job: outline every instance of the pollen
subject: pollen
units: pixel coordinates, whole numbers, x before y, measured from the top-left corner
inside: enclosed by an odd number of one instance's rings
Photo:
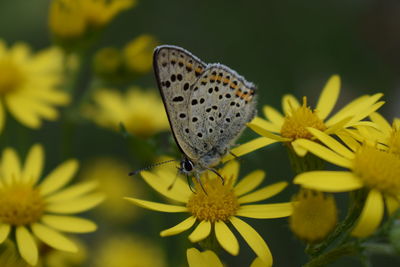
[[[296,109],[292,108],[292,114],[285,117],[284,122],[281,128],[281,136],[294,139],[303,138],[310,139],[314,136],[305,128],[310,127],[315,128],[322,131],[326,130],[326,127],[322,120],[317,116],[317,112],[314,110],[313,112],[307,105],[307,100],[305,96],[303,99],[303,105]]]
[[[289,222],[291,230],[298,238],[307,242],[308,243],[316,243],[321,241],[333,230],[337,223],[337,210],[334,198],[330,195],[327,195],[321,192],[306,190],[301,190],[293,199],[294,206],[292,215]]]
[[[25,225],[33,223],[39,220],[43,213],[45,207],[43,199],[40,194],[39,190],[35,189],[28,185],[13,184],[13,185],[4,187],[0,191],[0,222],[16,226]]]
[[[400,156],[400,130],[395,127],[395,125],[393,125],[391,133],[389,139],[388,144],[389,152],[390,152],[397,155],[398,156]]]
[[[4,59],[0,61],[0,94],[3,94],[8,93],[15,90],[16,89],[22,84],[24,80],[24,76],[22,72],[18,66],[9,59]]]
[[[356,152],[354,160],[353,171],[364,181],[367,186],[392,195],[396,195],[400,193],[400,158],[392,153],[386,152],[370,146],[364,145]]]
[[[221,221],[228,221],[230,217],[235,215],[239,207],[236,195],[234,193],[231,180],[226,179],[225,183],[223,184],[220,179],[205,179],[203,182],[203,189],[196,180],[195,185],[195,191],[190,198],[187,204],[187,207],[190,213],[200,221],[204,220],[212,222]]]

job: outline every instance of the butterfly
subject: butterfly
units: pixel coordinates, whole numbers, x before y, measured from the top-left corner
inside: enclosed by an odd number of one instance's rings
[[[218,63],[206,64],[188,51],[180,47],[169,45],[162,45],[155,48],[153,59],[153,66],[159,90],[161,94],[174,139],[183,156],[179,170],[188,176],[193,174],[201,185],[200,174],[206,170],[212,171],[222,178],[213,168],[219,163],[222,157],[228,153],[230,148],[246,126],[246,123],[252,120],[256,113],[256,88],[254,84],[247,81],[235,71],[224,65]]]

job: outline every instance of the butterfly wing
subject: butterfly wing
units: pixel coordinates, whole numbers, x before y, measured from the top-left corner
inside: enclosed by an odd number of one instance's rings
[[[219,64],[209,64],[205,70],[194,84],[190,100],[189,117],[190,143],[199,149],[198,155],[201,157],[205,155],[210,155],[210,150],[216,153],[224,153],[229,147],[239,136],[244,129],[246,123],[252,120],[256,112],[256,97],[255,99],[256,88],[253,83],[248,82],[241,76],[226,66]],[[217,157],[221,155],[214,155]]]
[[[189,125],[189,118],[188,109],[191,93],[193,89],[193,85],[204,71],[207,65],[185,49],[174,46],[164,45],[156,48],[154,52],[153,61],[153,65],[158,85],[167,114],[172,132],[176,142],[181,151],[188,157],[192,159],[197,158],[198,153],[196,145],[193,145],[190,140]]]

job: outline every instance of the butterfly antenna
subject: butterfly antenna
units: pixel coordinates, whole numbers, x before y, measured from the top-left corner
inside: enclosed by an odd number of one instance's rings
[[[140,169],[133,171],[129,173],[129,176],[133,176],[137,174],[138,174],[143,171],[148,170],[157,166],[172,162],[177,161],[173,159],[174,160],[169,160],[161,162],[156,163]]]
[[[225,180],[222,176],[222,175],[218,173],[215,169],[211,168],[206,168],[211,171],[218,176],[221,180],[222,181],[222,185],[224,185]]]

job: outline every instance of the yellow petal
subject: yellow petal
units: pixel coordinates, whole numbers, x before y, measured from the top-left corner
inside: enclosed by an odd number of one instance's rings
[[[256,170],[246,176],[234,187],[235,195],[239,196],[249,192],[261,184],[265,177],[265,172],[260,170]]]
[[[88,195],[68,201],[69,202],[55,202],[49,203],[46,207],[46,211],[57,213],[71,214],[76,213],[82,212],[90,209],[96,206],[101,203],[104,199],[104,194],[100,193],[93,193]]]
[[[235,156],[238,157],[249,153],[269,145],[277,142],[277,140],[272,139],[264,137],[258,137],[258,138],[238,146],[232,149],[231,149],[230,153],[225,156],[222,160],[222,163],[224,163],[235,158]]]
[[[78,250],[77,246],[69,239],[60,233],[48,227],[38,223],[36,223],[31,226],[32,230],[33,233],[42,241],[51,247],[52,247],[59,250],[70,252],[77,252]]]
[[[5,123],[6,118],[5,114],[4,105],[1,100],[0,103],[0,134],[3,131]]]
[[[205,267],[203,266],[212,267],[223,267],[223,265],[216,254],[213,251],[207,250],[203,252],[198,251],[196,248],[191,248],[187,250],[187,256],[189,267]]]
[[[313,171],[302,173],[295,177],[293,183],[299,184],[303,187],[320,191],[327,192],[345,192],[354,190],[359,189],[363,187],[363,183],[361,179],[351,172],[341,171]]]
[[[267,245],[260,235],[249,225],[243,221],[236,217],[232,217],[230,220],[233,225],[241,235],[255,253],[264,263],[268,265],[272,265],[272,261],[273,262],[271,253]]]
[[[341,120],[337,122],[334,124],[328,126],[328,128],[323,132],[328,135],[335,134],[339,131],[343,130],[351,119],[353,118],[351,117],[346,117]]]
[[[254,124],[260,126],[260,127],[265,129],[271,132],[278,133],[280,132],[281,126],[282,125],[276,125],[266,120],[261,118],[262,117],[256,117],[248,124]]]
[[[347,129],[346,131],[342,131],[336,134],[339,138],[341,140],[353,151],[357,151],[360,148],[361,144],[355,140],[352,136],[347,133]]]
[[[140,174],[146,182],[153,188],[158,192],[166,197],[179,202],[183,203],[187,203],[188,200],[192,193],[187,184],[183,180],[179,179],[176,180],[172,188],[169,188],[175,178],[176,177],[170,177],[173,179],[165,179],[165,177],[162,178],[150,172],[144,171]]]
[[[9,111],[15,118],[18,121],[22,124],[30,128],[36,129],[40,127],[41,126],[41,122],[39,117],[38,117],[36,113],[32,112],[31,105],[30,107],[31,101],[32,100],[28,100],[18,95],[14,94],[10,95],[6,95],[4,99]]]
[[[366,237],[372,234],[376,230],[380,223],[383,217],[384,209],[384,204],[383,200],[382,195],[379,191],[372,189],[369,193],[366,200],[365,204],[357,222],[355,227],[352,232],[352,235],[358,237]]]
[[[292,142],[291,145],[291,146],[295,152],[299,157],[304,157],[307,153],[308,151],[304,148],[298,145],[296,142]]]
[[[282,101],[282,106],[284,113],[284,115],[288,116],[292,114],[292,110],[296,110],[299,106],[300,108],[300,104],[298,101],[294,96],[290,94],[287,94],[283,96]]]
[[[47,203],[48,202],[60,202],[76,198],[88,193],[88,192],[92,191],[98,186],[98,182],[96,181],[90,181],[71,186],[67,188],[59,191],[46,198]]]
[[[168,229],[164,230],[160,233],[160,236],[164,237],[167,236],[175,235],[187,230],[193,226],[196,221],[196,218],[192,216],[190,217],[189,217],[180,223]]]
[[[238,161],[229,161],[221,170],[220,168],[219,173],[222,177],[226,177],[230,179],[231,179],[232,183],[234,184],[238,178],[240,165],[239,165]],[[218,178],[219,179],[213,172],[210,177],[214,176],[214,178]]]
[[[334,124],[347,117],[353,117],[361,112],[362,112],[372,105],[377,101],[384,95],[380,93],[372,96],[366,95],[360,97],[354,100],[348,104],[329,119],[326,122],[326,126],[330,126]]]
[[[269,265],[262,261],[260,258],[256,257],[251,264],[250,267],[271,267],[272,265],[272,263],[270,264]]]
[[[293,206],[292,202],[289,202],[285,203],[263,204],[252,205],[248,205],[240,206],[240,207],[236,214],[237,216],[241,216],[245,217],[262,219],[279,218],[290,216],[292,212]]]
[[[32,146],[28,153],[28,155],[25,162],[23,171],[22,176],[23,181],[28,182],[32,184],[35,184],[38,179],[39,179],[42,172],[43,167],[44,163],[44,154],[42,145],[36,144]]]
[[[7,238],[10,232],[11,228],[12,227],[8,224],[2,223],[0,223],[0,244],[4,242]]]
[[[76,160],[71,159],[61,164],[55,169],[47,176],[45,177],[43,181],[40,185],[39,187],[42,195],[47,195],[56,191],[62,187],[72,179],[76,172],[78,168],[78,161]]]
[[[97,228],[96,224],[89,220],[77,217],[68,216],[48,215],[43,215],[41,221],[45,224],[57,230],[65,232],[82,233],[92,232],[96,230]]]
[[[385,195],[384,198],[385,198],[385,202],[388,214],[391,215],[400,207],[400,204],[398,199],[394,197],[387,195]]]
[[[265,106],[264,105],[263,110],[265,117],[275,125],[282,125],[284,120],[284,118],[281,113],[280,114],[277,110],[270,106]]]
[[[380,101],[370,106],[366,107],[365,109],[353,116],[353,118],[351,119],[347,125],[348,126],[352,126],[356,125],[359,121],[367,117],[372,113],[379,109],[379,108],[385,104],[385,102],[384,101]]]
[[[317,129],[309,127],[306,129],[320,141],[333,151],[334,151],[340,155],[348,159],[353,159],[354,157],[354,153],[330,136]]]
[[[388,121],[380,114],[376,112],[375,112],[371,114],[370,113],[370,117],[373,122],[379,125],[380,128],[383,133],[385,133],[385,135],[389,135],[390,131],[391,133],[392,128]]]
[[[202,220],[192,233],[188,237],[191,242],[195,243],[200,241],[208,237],[211,231],[211,223],[208,221],[206,221]]]
[[[19,252],[24,259],[31,265],[35,266],[37,264],[38,258],[38,248],[32,236],[27,229],[23,226],[18,226],[16,229],[16,240]]]
[[[15,150],[10,148],[7,148],[3,150],[3,154],[1,164],[1,169],[3,176],[4,181],[8,184],[11,184],[12,182],[20,179],[20,175],[21,171],[20,162],[17,154]]]
[[[238,255],[239,251],[239,245],[238,241],[232,232],[228,227],[223,221],[218,221],[214,223],[215,230],[215,234],[218,241],[222,248],[223,248],[229,253],[234,256]]]
[[[127,200],[141,207],[152,210],[163,212],[168,212],[172,213],[179,212],[186,212],[188,211],[186,207],[184,206],[171,205],[167,204],[159,203],[132,198],[124,198]]]
[[[288,142],[292,140],[293,139],[287,138],[285,138],[278,135],[272,133],[263,128],[259,125],[254,123],[249,123],[248,126],[250,128],[257,133],[265,137],[282,142]]]
[[[324,120],[331,112],[337,101],[340,91],[340,78],[338,75],[334,75],[330,77],[330,78],[323,89],[319,98],[316,109],[318,112],[318,117],[322,120]]]
[[[256,202],[272,197],[279,193],[287,187],[288,183],[286,182],[280,182],[267,186],[249,194],[243,196],[238,199],[238,202],[241,204],[247,203]]]
[[[316,155],[316,156],[334,164],[345,168],[351,168],[352,164],[352,162],[348,159],[341,156],[329,149],[313,141],[306,139],[298,139],[293,142],[302,147],[312,153]]]

